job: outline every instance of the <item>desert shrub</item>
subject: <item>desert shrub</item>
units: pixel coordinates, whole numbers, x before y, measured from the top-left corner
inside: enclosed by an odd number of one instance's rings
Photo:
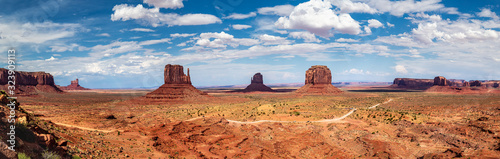
[[[30,157],[23,153],[18,153],[18,159],[32,159]]]
[[[49,151],[44,151],[42,154],[42,158],[45,159],[61,159],[61,158],[57,153]]]
[[[33,143],[36,141],[36,135],[25,125],[27,124],[17,123],[15,124],[15,128],[16,136],[25,141]]]

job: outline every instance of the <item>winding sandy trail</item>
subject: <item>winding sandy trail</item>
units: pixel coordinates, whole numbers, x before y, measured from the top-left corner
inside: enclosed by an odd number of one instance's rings
[[[236,123],[241,124],[254,124],[268,122],[287,123],[329,123],[338,122],[345,118],[349,116],[357,110],[356,108],[349,108],[352,110],[350,111],[344,115],[338,118],[328,119],[319,120],[315,121],[285,121],[267,120],[260,120],[256,121],[246,122],[231,120],[227,119],[228,122]],[[366,108],[368,109],[372,109],[382,104],[386,104],[392,101],[393,100],[392,98],[387,101],[383,103],[379,103],[373,106]],[[192,120],[191,118],[190,120]]]
[[[392,101],[393,99],[392,98],[387,101],[386,102],[377,104],[366,109],[371,109],[375,108],[381,104],[386,104]]]

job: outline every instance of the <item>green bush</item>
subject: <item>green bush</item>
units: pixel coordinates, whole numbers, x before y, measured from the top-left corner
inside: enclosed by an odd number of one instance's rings
[[[30,157],[23,153],[18,153],[18,159],[32,159]]]
[[[57,154],[55,152],[51,152],[46,150],[46,152],[45,150],[42,154],[42,158],[45,159],[61,159],[61,157]]]

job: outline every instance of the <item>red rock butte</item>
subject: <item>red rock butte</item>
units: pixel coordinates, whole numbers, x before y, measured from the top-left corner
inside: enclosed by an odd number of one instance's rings
[[[168,100],[173,99],[181,99],[191,97],[208,96],[207,94],[195,88],[191,83],[189,72],[189,67],[187,70],[187,75],[184,74],[183,66],[179,65],[173,65],[169,64],[165,66],[164,73],[164,84],[157,89],[145,95],[145,97],[149,99],[164,99]]]
[[[261,73],[256,73],[251,79],[251,84],[246,87],[243,91],[246,92],[262,91],[265,92],[271,92],[275,91],[273,90],[269,87],[263,84],[263,77]]]
[[[54,79],[52,75],[48,73],[42,72],[32,72],[14,71],[15,77],[15,81],[14,79],[16,89],[15,90],[16,94],[25,95],[33,95],[39,92],[47,92],[54,93],[63,92],[55,86]],[[0,67],[0,90],[8,90],[9,82],[8,75],[9,77],[9,70]]]
[[[303,93],[322,94],[337,94],[342,93],[342,91],[331,84],[332,78],[331,72],[329,68],[326,66],[318,65],[314,65],[316,66],[313,66],[307,70],[305,75],[306,77],[305,81],[305,85],[296,91],[296,93]]]
[[[61,90],[90,90],[87,88],[85,88],[79,85],[79,80],[77,79],[72,81],[71,80],[71,84],[67,86],[60,87]]]

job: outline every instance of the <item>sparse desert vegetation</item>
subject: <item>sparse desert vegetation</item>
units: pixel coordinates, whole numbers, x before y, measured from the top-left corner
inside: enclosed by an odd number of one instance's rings
[[[148,103],[141,97],[145,91],[113,92],[77,92],[62,94],[40,94],[50,100],[37,101],[40,97],[22,97],[23,108],[41,119],[37,124],[47,129],[60,140],[67,141],[69,155],[85,158],[120,158],[131,157],[135,158],[200,157],[205,158],[216,157],[243,158],[262,157],[266,158],[283,157],[307,157],[320,158],[327,156],[354,158],[361,157],[461,157],[498,157],[500,154],[498,141],[500,108],[500,94],[474,94],[470,95],[428,93],[419,91],[391,92],[389,88],[384,91],[375,91],[371,88],[346,88],[342,94],[334,95],[303,95],[292,93],[217,93],[209,94],[214,98],[188,101],[184,100],[164,103]],[[354,107],[356,111],[343,120],[326,123],[307,122],[336,118],[348,113]],[[286,121],[297,121],[288,123],[268,122],[249,124],[231,122],[227,120],[244,122],[263,120]]]

